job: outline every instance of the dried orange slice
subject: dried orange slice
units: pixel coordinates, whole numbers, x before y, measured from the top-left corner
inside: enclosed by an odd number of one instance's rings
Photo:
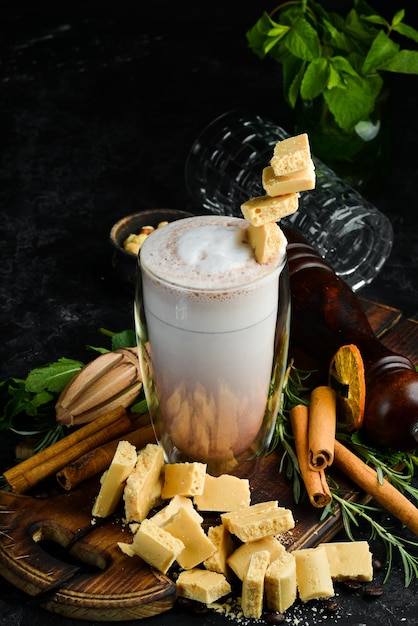
[[[364,415],[366,390],[364,368],[363,360],[360,352],[356,345],[351,344],[340,347],[331,360],[329,371],[329,386],[337,393],[337,419],[339,428],[348,432],[352,432],[362,426]]]

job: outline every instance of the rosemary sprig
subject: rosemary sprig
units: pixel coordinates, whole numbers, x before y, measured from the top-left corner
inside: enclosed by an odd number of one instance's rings
[[[410,494],[414,499],[418,501],[418,489],[411,484],[411,480],[414,475],[414,467],[418,467],[418,457],[412,452],[381,451],[364,442],[359,431],[355,431],[351,436],[344,433],[337,434],[339,440],[341,441],[361,458],[369,465],[373,466],[378,475],[379,482],[382,483],[384,477],[401,492]]]
[[[404,569],[404,585],[409,586],[414,577],[418,578],[418,557],[410,553],[409,547],[418,549],[418,542],[395,535],[386,527],[378,523],[369,513],[382,511],[380,507],[348,500],[344,497],[338,485],[329,485],[333,500],[323,511],[321,521],[340,512],[344,529],[349,539],[354,541],[353,526],[359,526],[358,518],[361,518],[370,525],[370,539],[380,539],[386,550],[386,571],[384,582],[388,580],[392,568],[394,550],[398,550]],[[280,446],[283,452],[279,467],[279,472],[285,471],[285,475],[293,484],[293,496],[296,504],[306,493],[300,473],[289,416],[290,410],[298,404],[309,405],[308,394],[311,388],[307,382],[312,372],[298,370],[291,362],[286,373],[282,396],[281,410],[277,419],[272,449]],[[418,451],[406,452],[384,452],[370,446],[363,439],[358,430],[355,434],[337,433],[337,438],[368,464],[374,467],[380,481],[385,478],[402,492],[406,492],[418,501],[418,490],[411,484],[418,462]]]
[[[338,503],[341,514],[344,529],[349,539],[355,541],[352,530],[352,525],[359,526],[358,518],[360,517],[368,523],[371,529],[370,538],[371,540],[379,538],[385,547],[387,568],[383,583],[387,582],[390,575],[393,562],[393,550],[395,549],[399,552],[402,562],[404,570],[404,584],[407,588],[411,583],[414,577],[418,577],[418,556],[411,555],[406,548],[406,544],[418,549],[418,543],[398,536],[394,534],[387,528],[377,522],[368,512],[378,512],[382,509],[374,506],[350,501],[341,496],[338,489],[334,488],[330,488],[334,500],[328,505],[324,509],[321,519],[325,519],[329,515],[335,515],[335,503]]]

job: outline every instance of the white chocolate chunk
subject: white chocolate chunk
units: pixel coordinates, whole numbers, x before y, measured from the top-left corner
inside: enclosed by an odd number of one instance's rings
[[[299,592],[299,596],[302,602],[307,602],[314,599],[326,599],[333,596],[334,592],[329,565],[325,548],[319,547],[296,550],[292,553],[296,560],[296,568],[297,584]]]
[[[150,565],[163,573],[166,573],[175,560],[185,547],[182,541],[158,526],[154,524],[148,519],[144,519],[141,523],[139,528],[134,536],[131,548],[135,554],[139,556]]]
[[[94,503],[92,511],[92,516],[104,518],[112,514],[115,510],[122,496],[126,480],[134,468],[137,458],[136,448],[127,441],[120,441],[117,447],[111,463],[108,469],[102,477],[100,490]]]
[[[164,526],[164,530],[180,540],[184,545],[183,551],[176,557],[179,565],[185,569],[190,569],[201,563],[212,555],[215,551],[216,547],[210,540],[205,533],[202,526],[196,520],[186,508],[180,508],[177,514]]]
[[[234,550],[234,543],[230,534],[223,524],[219,524],[221,525],[209,527],[208,532],[208,537],[215,547],[215,552],[202,563],[206,569],[220,573],[224,575],[228,578],[230,574],[230,570],[227,562],[228,558]]]
[[[292,513],[289,509],[278,507],[277,501],[270,501],[268,502],[256,504],[249,507],[243,507],[232,512],[221,514],[222,523],[226,524],[229,531],[236,536],[243,542],[254,541],[269,536],[274,536],[286,532],[294,527],[295,523]]]
[[[276,222],[285,217],[295,213],[298,208],[299,198],[298,194],[294,193],[272,197],[268,195],[260,196],[255,197],[245,202],[241,206],[241,211],[245,219],[254,226],[258,226],[272,222]]]
[[[274,536],[269,536],[264,538],[246,543],[243,544],[232,553],[227,560],[228,565],[239,579],[242,581],[247,570],[251,556],[256,552],[267,550],[269,553],[271,562],[275,561],[279,556],[285,552],[284,546]]]
[[[177,463],[169,464],[165,466],[164,484],[162,492],[163,499],[168,499],[178,495],[189,497],[201,494],[203,491],[206,472],[206,464],[195,462],[190,463],[187,462],[183,463]]]
[[[245,573],[242,585],[242,609],[245,617],[258,618],[261,616],[263,608],[264,586],[265,573],[270,562],[270,553],[266,550],[257,552],[251,555],[250,562],[246,573]]]
[[[170,500],[168,504],[152,516],[150,518],[155,524],[162,527],[171,520],[181,507],[186,508],[189,512],[196,520],[200,525],[203,521],[203,517],[197,512],[193,506],[193,503],[191,499],[184,496],[176,495]]]
[[[161,487],[160,476],[164,463],[164,456],[162,448],[156,444],[147,444],[138,454],[137,461],[134,469],[127,479],[124,491],[125,513],[126,520],[129,522],[142,522],[148,514],[151,509],[157,502],[161,494]]]
[[[293,554],[284,550],[275,560],[273,560],[270,564],[266,572],[265,581],[265,591],[267,608],[272,611],[284,612],[295,602],[297,594],[296,565],[296,561]]]
[[[247,235],[248,241],[254,250],[256,261],[261,264],[272,262],[280,255],[284,255],[287,243],[287,241],[281,229],[274,221],[260,226],[249,225],[247,229]]]
[[[224,512],[233,510],[241,506],[250,506],[250,497],[251,499],[249,480],[226,474],[221,475],[216,477],[206,474],[203,491],[202,494],[194,496],[194,503],[199,511],[209,511]]]
[[[117,542],[117,544],[121,551],[126,555],[130,557],[131,557],[135,555],[135,553],[132,549],[132,545],[125,542]]]
[[[311,156],[308,135],[305,133],[288,138],[277,143],[274,149],[273,156],[270,162],[276,176],[281,176],[290,174],[304,169],[308,167],[311,161]]]
[[[331,578],[336,581],[351,580],[355,579],[363,581],[371,581],[373,577],[372,555],[367,541],[349,541],[345,542],[333,542],[320,544],[325,550],[330,568]]]
[[[229,583],[223,575],[215,572],[197,568],[183,571],[179,574],[176,584],[177,595],[183,597],[206,604],[212,603],[231,592],[231,587]]]
[[[291,174],[280,176],[276,176],[272,167],[270,166],[263,169],[262,176],[262,185],[266,193],[270,196],[279,196],[291,193],[296,193],[314,189],[316,181],[314,165],[311,159],[309,166],[297,172]]]

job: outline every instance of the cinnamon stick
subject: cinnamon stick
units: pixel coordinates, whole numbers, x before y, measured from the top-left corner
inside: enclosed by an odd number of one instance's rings
[[[106,444],[98,447],[65,466],[56,474],[57,482],[67,491],[72,489],[82,482],[104,471],[109,467],[114,455],[120,439],[118,438]],[[139,449],[155,440],[154,430],[150,423],[127,434],[124,439]]]
[[[334,456],[334,445],[336,430],[336,392],[330,387],[325,385],[314,388],[311,393],[309,411],[309,427],[308,431],[309,447],[309,465],[311,469],[316,470],[324,469],[332,464]]]
[[[295,441],[295,447],[302,479],[304,483],[310,501],[312,505],[318,508],[324,507],[331,502],[332,497],[326,478],[324,470],[310,469],[308,459],[309,449],[308,434],[309,410],[307,406],[301,405],[297,405],[290,410],[290,420]]]
[[[67,436],[17,465],[6,471],[3,475],[12,491],[18,494],[24,493],[46,478],[50,477],[63,467],[89,451],[115,438],[123,435],[131,429],[131,421],[123,407],[119,407],[81,427]]]
[[[416,535],[418,535],[418,508],[396,488],[385,479],[381,483],[375,470],[364,462],[342,444],[338,441],[335,441],[335,449],[334,466],[348,477],[375,500],[391,514],[399,520]]]

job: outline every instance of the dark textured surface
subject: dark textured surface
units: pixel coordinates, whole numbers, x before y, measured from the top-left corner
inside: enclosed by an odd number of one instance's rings
[[[1,376],[25,376],[30,369],[64,355],[85,360],[91,357],[84,346],[104,342],[97,332],[101,326],[116,330],[133,327],[131,296],[112,275],[109,233],[112,224],[125,215],[156,206],[193,210],[183,182],[185,156],[198,132],[217,115],[237,107],[267,116],[291,131],[292,117],[282,100],[277,68],[271,62],[261,62],[247,50],[244,33],[260,14],[260,5],[247,8],[230,3],[174,3],[141,5],[139,17],[89,14],[79,17],[69,14],[43,16],[4,15],[1,21],[0,105],[1,109],[0,228]],[[406,316],[418,318],[418,238],[416,198],[418,163],[416,156],[417,118],[416,76],[394,77],[392,93],[393,135],[391,171],[374,203],[391,219],[395,234],[393,251],[380,275],[360,294],[401,309]],[[339,612],[330,614],[314,613],[311,605],[288,613],[290,622],[297,617],[300,624],[415,624],[417,581],[404,591],[402,570],[398,560],[382,596],[366,602],[360,592],[338,591]],[[0,579],[0,623],[9,626],[74,624],[38,609],[35,601]],[[208,625],[228,623],[226,619],[212,614],[193,616],[172,613],[142,621],[146,625],[197,624]],[[407,21],[418,27],[416,7],[410,7]],[[360,527],[359,537],[367,538],[368,527]],[[402,2],[384,3],[399,9]]]

